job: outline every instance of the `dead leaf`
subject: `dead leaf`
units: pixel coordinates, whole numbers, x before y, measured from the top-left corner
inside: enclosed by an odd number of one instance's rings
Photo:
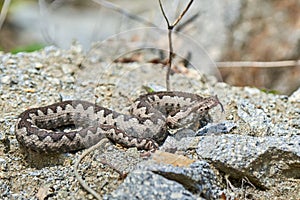
[[[192,163],[196,161],[181,155],[178,155],[162,151],[157,150],[152,156],[152,158],[155,162],[159,163],[170,164],[174,166],[181,167],[187,167]]]

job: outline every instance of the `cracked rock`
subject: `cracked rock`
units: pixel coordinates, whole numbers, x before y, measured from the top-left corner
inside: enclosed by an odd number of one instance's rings
[[[192,164],[188,167],[175,167],[171,165],[159,164],[155,164],[150,161],[140,164],[137,169],[130,173],[120,187],[111,194],[107,199],[142,199],[146,197],[150,199],[199,199],[199,197],[207,199],[216,199],[224,192],[218,185],[216,176],[206,161],[198,161]]]
[[[300,136],[296,135],[291,137],[277,137],[273,136],[261,137],[244,136],[230,134],[217,136],[209,136],[201,137],[198,145],[197,154],[203,158],[209,160],[218,169],[236,179],[242,179],[247,176],[253,184],[262,189],[266,189],[274,184],[274,179],[282,176],[290,178],[299,178],[300,166]]]

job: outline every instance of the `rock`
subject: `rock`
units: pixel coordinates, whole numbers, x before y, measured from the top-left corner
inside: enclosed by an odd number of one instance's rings
[[[77,66],[70,64],[63,64],[61,67],[62,70],[64,74],[73,74],[76,70]]]
[[[197,198],[192,193],[187,190],[180,184],[176,182],[167,179],[150,171],[145,171],[137,170],[130,173],[125,180],[118,189],[103,199],[117,199],[124,200],[129,199],[127,200],[136,199],[162,199],[160,200],[167,199],[188,199],[192,200]]]
[[[2,76],[1,81],[2,84],[7,84],[8,86],[11,82],[11,77],[9,76]]]
[[[274,179],[281,177],[295,178],[299,177],[300,167],[300,136],[298,135],[283,137],[275,137],[271,136],[267,137],[256,137],[227,134],[228,135],[212,136],[207,136],[201,137],[198,145],[197,154],[203,158],[208,160],[218,169],[236,179],[242,179],[246,177],[255,185],[260,188],[265,189],[273,185],[275,181]]]
[[[135,197],[134,199],[199,199],[199,197],[207,199],[217,199],[224,192],[221,188],[217,186],[216,176],[210,168],[208,163],[204,161],[198,161],[190,165],[190,167],[175,167],[171,165],[155,164],[156,163],[147,162],[140,164],[137,169],[130,173],[117,190],[116,190],[110,195],[105,198],[109,199],[131,199]]]
[[[237,113],[240,118],[240,123],[246,124],[246,126],[249,126],[248,131],[256,136],[283,136],[293,132],[298,131],[291,126],[287,126],[283,123],[274,123],[274,118],[276,115],[270,112],[280,104],[278,99],[269,99],[267,103],[263,102],[258,102],[256,103],[248,99],[240,99],[237,104]]]
[[[1,172],[7,171],[7,161],[5,159],[1,158],[0,159],[0,168]]]
[[[300,86],[297,90],[292,93],[288,99],[289,99],[289,101],[297,103],[300,103]]]
[[[244,100],[239,101],[237,107],[238,105],[238,116],[252,128],[249,128],[255,130],[258,132],[264,132],[268,135],[271,130],[270,128],[274,126],[274,125],[271,121],[270,117],[265,113],[263,109],[258,109],[254,104],[247,100],[243,99]]]
[[[168,136],[164,143],[160,148],[161,150],[169,152],[184,151],[185,151],[192,147],[197,146],[197,144],[199,140],[199,138],[191,137],[186,137],[179,140],[178,140],[174,137]]]
[[[3,180],[1,176],[0,181],[0,186],[1,196],[4,200],[4,198],[9,199],[11,193],[11,189],[10,184],[6,181]]]
[[[35,62],[37,63],[34,63],[34,68],[39,70],[40,69],[41,69],[45,66],[41,63],[39,62]]]
[[[223,134],[228,133],[234,128],[238,125],[234,124],[236,123],[228,122],[227,121],[225,122],[214,124],[210,123],[205,126],[197,131],[196,134],[196,136],[201,136],[215,134]]]

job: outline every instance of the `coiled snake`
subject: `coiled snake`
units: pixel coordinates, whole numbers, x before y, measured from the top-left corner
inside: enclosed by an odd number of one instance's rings
[[[168,134],[167,127],[174,128],[191,122],[207,113],[209,109],[213,108],[219,104],[223,110],[222,104],[218,100],[217,96],[213,96],[205,98],[195,94],[182,92],[156,92],[144,95],[135,100],[130,110],[131,115],[122,114],[94,104],[84,101],[65,101],[42,107],[29,109],[20,114],[16,126],[16,135],[17,139],[21,145],[34,151],[50,153],[53,152],[69,152],[78,150],[89,147],[95,144],[105,137],[126,147],[136,147],[140,149],[150,150],[155,149],[165,140]],[[64,131],[58,128],[74,125],[76,130]]]

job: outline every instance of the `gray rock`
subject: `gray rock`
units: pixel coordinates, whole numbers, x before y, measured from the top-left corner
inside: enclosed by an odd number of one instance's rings
[[[192,137],[186,137],[179,140],[178,140],[174,137],[170,136],[165,140],[164,144],[160,147],[160,151],[161,150],[169,152],[184,151],[185,151],[192,147],[197,146],[199,139],[200,138]]]
[[[191,164],[189,168],[171,166],[173,165],[158,164],[150,162],[145,162],[138,166],[136,170],[130,173],[120,187],[109,196],[107,196],[107,199],[144,199],[145,197],[148,199],[197,199],[202,196],[206,199],[216,199],[224,192],[218,185],[216,176],[213,172],[208,163],[204,161],[198,161]]]
[[[275,99],[272,99],[267,103],[264,102],[254,103],[248,99],[240,99],[237,104],[237,113],[241,120],[241,123],[246,123],[249,128],[248,130],[256,135],[263,136],[283,136],[296,131],[298,131],[291,126],[286,126],[286,124],[282,123],[274,123],[273,121],[273,117],[274,115],[268,111],[268,109],[272,109],[276,107],[277,104]]]
[[[0,168],[1,172],[6,171],[7,171],[7,161],[5,159],[1,158],[0,159]]]
[[[182,199],[191,200],[197,198],[192,193],[187,190],[180,184],[176,182],[167,179],[159,175],[149,171],[135,170],[129,174],[125,180],[117,190],[110,195],[105,197],[104,199],[120,199],[124,200],[129,199],[156,199],[160,200],[167,199]]]
[[[267,134],[272,130],[269,128],[274,126],[271,121],[270,117],[261,109],[257,109],[255,105],[248,100],[244,99],[243,99],[238,102],[238,116],[245,122],[249,124],[250,128],[250,129],[262,132],[267,132]]]
[[[255,186],[265,189],[273,185],[274,181],[274,178],[284,177],[295,178],[299,177],[300,169],[300,136],[296,135],[291,137],[258,137],[244,136],[228,134],[229,135],[209,136],[201,137],[198,145],[197,154],[202,157],[210,161],[216,168],[237,179],[242,179],[246,176]]]
[[[228,133],[234,128],[237,126],[235,123],[226,121],[226,122],[219,123],[215,124],[211,123],[207,124],[207,125],[200,129],[196,132],[196,136],[201,136],[215,134],[221,134]]]
[[[300,87],[290,95],[289,100],[289,101],[297,103],[300,103]]]
[[[9,181],[5,181],[2,179],[0,179],[0,195],[1,199],[10,199],[9,197],[11,193],[11,191],[9,183],[6,183]]]

